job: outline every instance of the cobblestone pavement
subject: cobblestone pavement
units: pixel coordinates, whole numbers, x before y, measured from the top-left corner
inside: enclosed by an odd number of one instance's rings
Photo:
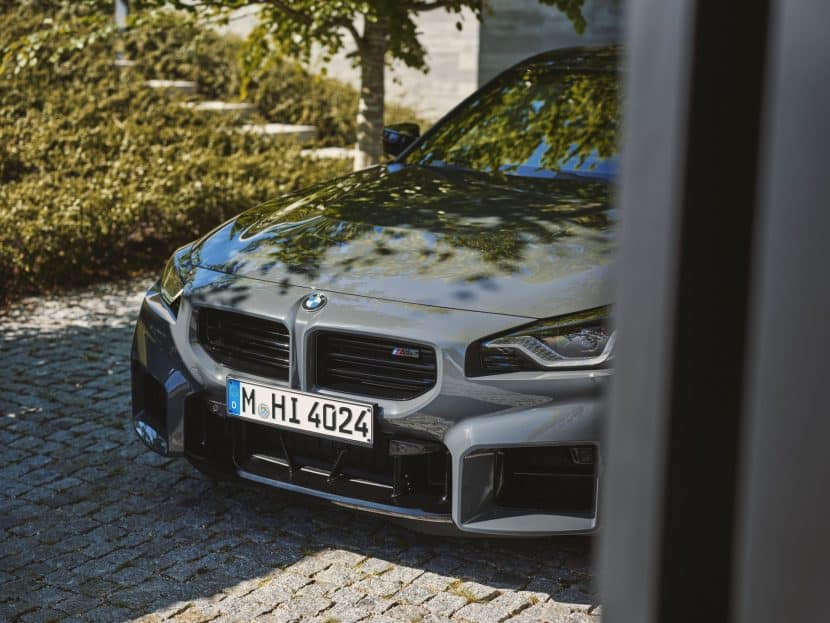
[[[129,429],[129,349],[132,327],[146,281],[132,281],[52,297],[23,300],[0,315],[0,621],[227,621],[348,623],[356,620],[376,622],[599,621],[587,608],[592,599],[587,539],[502,540],[445,538],[419,535],[376,519],[280,492],[209,482],[183,460],[166,460],[148,451]]]

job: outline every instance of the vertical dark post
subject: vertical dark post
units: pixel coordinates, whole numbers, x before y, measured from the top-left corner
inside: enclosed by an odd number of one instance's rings
[[[741,507],[736,525],[735,620],[741,623],[765,623],[827,619],[827,594],[830,583],[830,409],[826,391],[830,372],[830,137],[830,3],[825,0],[778,0],[774,5],[762,141],[762,166],[759,177],[760,200],[753,266],[753,290],[747,366],[747,391],[740,485]]]
[[[733,598],[731,588],[739,454],[741,445],[750,275],[759,165],[759,149],[769,10],[768,0],[723,3],[717,0],[632,0],[628,9],[626,111],[621,197],[623,224],[618,308],[619,355],[606,444],[608,456],[603,503],[602,581],[606,621],[723,622],[730,620]]]

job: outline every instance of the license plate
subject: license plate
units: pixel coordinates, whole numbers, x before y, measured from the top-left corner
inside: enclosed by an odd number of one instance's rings
[[[331,399],[325,396],[266,386],[230,378],[227,381],[227,415],[253,422],[336,439],[346,442],[371,446],[373,442],[374,405]]]

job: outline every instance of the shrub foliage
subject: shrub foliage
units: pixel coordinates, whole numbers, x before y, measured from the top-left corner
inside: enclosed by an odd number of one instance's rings
[[[232,122],[195,112],[143,84],[148,77],[196,78],[206,96],[225,97],[240,87],[238,64],[241,45],[169,12],[139,15],[134,27],[123,38],[109,25],[111,5],[103,2],[101,9],[53,0],[0,1],[0,291],[0,303],[15,295],[158,267],[173,248],[200,235],[227,218],[266,198],[348,171],[351,162],[309,160],[300,155],[298,146],[236,131]],[[276,63],[252,82],[251,95],[268,117],[286,116],[281,120],[317,122],[331,115],[323,141],[338,142],[352,130],[340,122],[340,103],[331,108],[307,102],[303,96],[319,90],[314,77],[287,63]],[[119,48],[140,61],[133,68],[117,68],[114,62]]]

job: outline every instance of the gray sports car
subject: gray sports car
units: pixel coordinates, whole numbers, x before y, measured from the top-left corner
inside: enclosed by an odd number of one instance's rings
[[[204,472],[314,496],[347,507],[420,523],[426,529],[494,535],[541,535],[590,532],[597,527],[597,494],[602,455],[599,437],[615,337],[609,326],[609,273],[613,256],[616,213],[608,204],[615,169],[618,104],[617,49],[568,49],[540,55],[509,69],[472,95],[420,137],[414,123],[386,127],[383,142],[392,162],[320,184],[250,209],[176,252],[143,302],[132,349],[133,422],[136,433],[152,449],[167,456],[183,456]]]

